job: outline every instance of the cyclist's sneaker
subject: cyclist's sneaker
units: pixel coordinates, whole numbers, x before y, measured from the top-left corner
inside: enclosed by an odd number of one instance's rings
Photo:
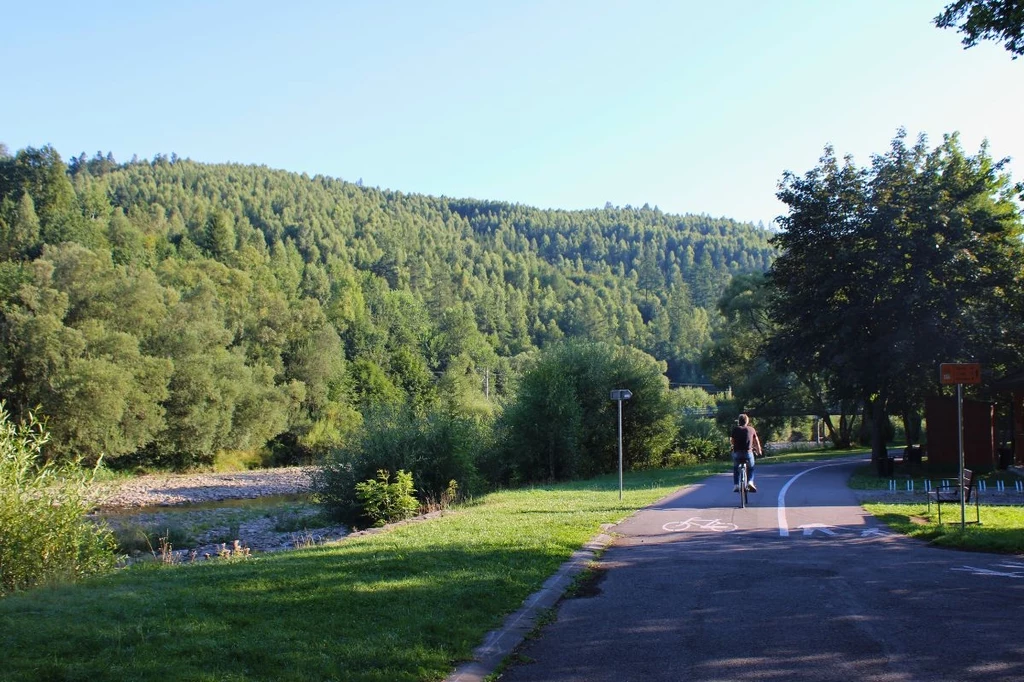
[[[753,482],[749,482],[747,488],[748,492],[757,492],[757,489]]]
[[[739,492],[739,487],[738,485],[734,485],[733,492]]]

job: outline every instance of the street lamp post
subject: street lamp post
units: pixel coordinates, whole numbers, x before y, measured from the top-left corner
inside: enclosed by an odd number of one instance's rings
[[[622,416],[622,401],[631,399],[632,393],[627,389],[617,389],[611,391],[611,400],[618,402],[618,439],[619,471],[619,499],[621,502],[623,489],[623,439]]]

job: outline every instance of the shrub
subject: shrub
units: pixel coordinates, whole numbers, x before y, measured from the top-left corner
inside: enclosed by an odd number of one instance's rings
[[[684,452],[674,452],[669,457],[667,466],[672,467],[678,467],[693,466],[698,464],[698,461],[696,457],[690,453]]]
[[[243,450],[225,449],[215,453],[212,469],[217,472],[235,472],[262,468],[268,465],[268,458],[263,450]]]
[[[377,526],[409,518],[416,513],[419,504],[414,495],[413,478],[411,473],[401,470],[396,473],[394,482],[390,482],[390,474],[385,470],[379,470],[376,480],[372,479],[356,484],[355,488],[356,496],[362,506],[363,514]]]
[[[682,452],[691,456],[695,462],[703,462],[727,457],[729,450],[729,442],[713,419],[683,416],[679,420],[679,440]]]
[[[690,436],[684,440],[683,445],[684,452],[693,456],[697,462],[704,462],[713,460],[717,458],[722,458],[727,452],[728,448],[723,448],[721,441],[717,439],[713,439],[697,436]]]
[[[4,405],[0,401],[0,595],[44,584],[71,581],[112,568],[116,561],[113,535],[105,528],[94,525],[84,517],[89,508],[86,495],[89,479],[75,463],[57,464],[43,460],[42,449],[49,437],[42,425],[30,414],[26,423],[15,424],[10,421]]]
[[[296,464],[306,464],[323,460],[333,448],[342,447],[356,435],[363,419],[359,412],[347,404],[335,402],[326,405],[316,420],[311,423],[306,431],[296,439],[291,448],[294,452],[288,453],[288,461],[282,459],[281,463]]]
[[[671,397],[673,402],[674,408],[685,413],[690,411],[702,413],[706,411],[717,412],[717,404],[718,400],[715,395],[709,393],[700,387],[685,386],[671,390]]]
[[[572,342],[548,348],[523,377],[516,400],[505,410],[500,427],[503,447],[487,461],[487,470],[497,482],[507,483],[584,478],[617,470],[618,461],[618,405],[608,397],[612,389],[629,389],[634,397],[622,404],[622,418],[625,467],[635,469],[663,466],[669,460],[676,434],[664,365],[640,350],[601,343]]]
[[[470,495],[481,484],[476,464],[480,451],[491,438],[487,423],[454,414],[438,406],[426,412],[418,412],[408,407],[397,408],[385,406],[368,415],[358,436],[348,445],[333,452],[313,473],[313,489],[319,502],[332,517],[349,522],[356,522],[363,516],[362,507],[356,496],[356,484],[374,478],[381,469],[393,475],[400,470],[416,472],[420,501],[437,500],[443,496],[452,480],[457,480],[464,491]]]
[[[427,512],[441,511],[449,509],[460,499],[458,482],[453,479],[449,483],[445,491],[437,498],[431,495],[427,495],[423,507]]]
[[[361,480],[366,480],[357,473],[357,469],[362,470],[362,459],[359,454],[342,450],[336,452],[323,463],[311,472],[311,486],[316,502],[322,506],[325,512],[332,518],[351,523],[359,520],[361,509],[355,495],[355,485]]]

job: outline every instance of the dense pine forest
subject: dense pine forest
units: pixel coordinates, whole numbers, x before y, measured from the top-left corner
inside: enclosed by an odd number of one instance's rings
[[[540,210],[522,205],[409,194],[255,166],[202,164],[172,156],[119,164],[110,154],[73,157],[66,163],[51,146],[10,152],[0,145],[0,395],[13,418],[40,417],[48,424],[52,456],[114,465],[186,468],[210,463],[218,452],[270,450],[278,461],[292,461],[343,442],[370,407],[381,404],[450,405],[465,413],[486,413],[515,390],[521,367],[539,348],[568,338],[635,347],[664,362],[667,376],[674,383],[701,382],[699,360],[720,323],[715,303],[734,275],[766,271],[775,255],[766,229],[722,218],[670,215],[646,205],[578,211]]]

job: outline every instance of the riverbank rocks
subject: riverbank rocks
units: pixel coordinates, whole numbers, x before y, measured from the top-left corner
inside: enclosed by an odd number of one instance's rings
[[[310,467],[283,468],[231,473],[154,474],[126,480],[96,484],[93,491],[95,511],[89,518],[109,526],[129,554],[181,561],[275,551],[319,545],[344,538],[350,532],[346,526],[332,524],[318,513],[320,509],[302,495],[310,492]],[[252,500],[248,503],[232,502],[239,500]]]
[[[130,556],[143,557],[147,555],[166,560],[169,553],[176,561],[204,559],[244,553],[272,552],[316,546],[343,539],[350,533],[345,525],[327,525],[308,503],[294,505],[267,507],[256,506],[244,508],[189,510],[187,506],[161,513],[98,513],[91,516],[94,521],[103,522],[115,533]]]
[[[272,469],[225,473],[165,474],[149,474],[130,479],[95,484],[93,496],[95,506],[104,509],[145,507],[203,503],[233,499],[248,499],[271,496],[308,493],[310,489],[312,467],[285,467]]]

